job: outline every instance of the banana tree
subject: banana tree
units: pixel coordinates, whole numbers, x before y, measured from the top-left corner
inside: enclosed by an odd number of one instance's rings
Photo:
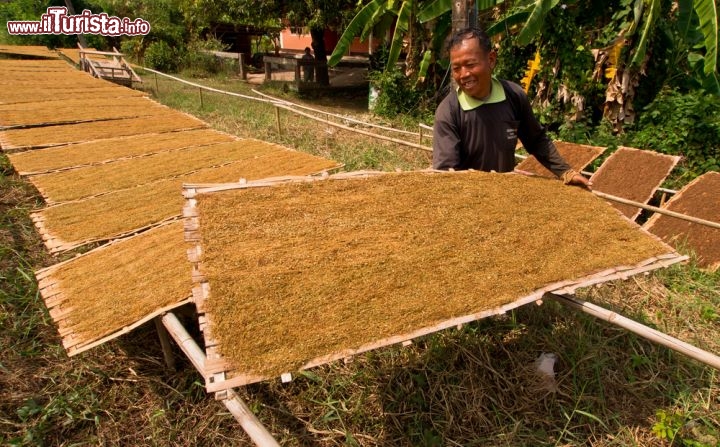
[[[386,69],[390,69],[397,64],[404,44],[408,41],[406,72],[407,76],[416,76],[419,81],[423,81],[433,62],[439,59],[443,42],[451,30],[451,15],[453,0],[403,0],[399,2],[392,0],[372,0],[362,7],[346,28],[328,62],[331,66],[337,64],[348,49],[354,38],[366,39],[373,30],[382,34],[386,29],[382,27],[388,24],[395,25],[389,30],[390,34],[389,40],[390,48]],[[486,10],[504,1],[502,0],[477,0],[477,9]],[[428,39],[419,39],[426,34]],[[430,23],[435,26],[429,27]]]

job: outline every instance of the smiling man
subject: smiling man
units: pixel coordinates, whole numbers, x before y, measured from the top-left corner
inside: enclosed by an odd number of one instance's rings
[[[536,157],[538,161],[566,183],[590,187],[588,180],[568,165],[534,115],[527,96],[519,85],[505,80],[499,80],[492,75],[497,61],[497,56],[486,33],[480,29],[468,28],[455,33],[448,44],[452,75],[458,87],[456,92],[449,93],[437,108],[435,116],[433,148],[433,168],[443,170],[460,170],[473,169],[485,171],[511,172],[515,165],[515,148],[519,139],[527,151]]]

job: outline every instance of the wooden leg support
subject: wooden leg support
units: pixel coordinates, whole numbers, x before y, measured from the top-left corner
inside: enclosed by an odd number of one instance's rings
[[[656,330],[639,323],[609,310],[571,296],[548,293],[546,296],[550,296],[563,304],[589,314],[603,320],[619,326],[648,340],[674,350],[714,368],[720,370],[720,357]]]
[[[280,447],[278,443],[247,406],[233,390],[229,389],[224,392],[221,400],[230,412],[257,446],[264,447]],[[166,331],[166,338],[169,333],[203,376],[207,377],[204,366],[206,358],[205,354],[195,341],[188,333],[177,318],[171,311],[160,317],[156,318],[156,324],[160,324]]]
[[[168,332],[165,328],[162,322],[162,317],[159,316],[154,318],[156,328],[161,345],[165,362],[167,367],[172,371],[176,370],[175,358],[173,353]]]

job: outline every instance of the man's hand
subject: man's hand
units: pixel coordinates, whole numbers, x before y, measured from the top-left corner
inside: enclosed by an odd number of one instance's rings
[[[588,189],[592,189],[592,183],[587,179],[580,173],[572,169],[567,171],[562,174],[562,181],[566,184],[574,185],[584,187]]]
[[[569,184],[584,187],[590,190],[592,190],[592,182],[590,181],[581,174],[577,173],[572,177],[568,183]]]

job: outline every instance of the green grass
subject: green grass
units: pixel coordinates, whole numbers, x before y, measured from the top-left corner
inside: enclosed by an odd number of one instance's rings
[[[382,348],[356,357],[348,363],[337,362],[297,374],[293,382],[270,381],[240,388],[238,392],[282,445],[295,446],[715,446],[720,438],[720,391],[717,371],[610,324],[569,309],[551,300],[541,306],[529,305],[507,314],[415,340],[411,346]],[[47,256],[27,215],[42,202],[35,190],[14,174],[6,157],[0,157],[0,445],[107,445],[190,446],[251,445],[249,440],[223,406],[205,393],[200,376],[177,348],[178,371],[166,370],[152,323],[72,359],[65,355],[55,329],[37,293],[32,270],[56,262]],[[427,155],[349,134],[282,112],[282,134],[276,132],[275,111],[270,107],[205,93],[201,109],[197,89],[185,89],[172,82],[159,80],[160,101],[203,118],[215,127],[237,135],[268,140],[341,161],[347,170],[427,167]],[[691,263],[581,291],[580,296],[716,353],[720,353],[720,306],[719,273],[703,272]],[[551,352],[559,357],[555,366],[557,391],[547,391],[534,373],[534,361],[540,354]],[[245,91],[242,84],[230,80],[213,81],[218,88]],[[189,310],[180,316],[191,332],[198,330]],[[154,79],[146,77],[145,87],[154,89]]]

